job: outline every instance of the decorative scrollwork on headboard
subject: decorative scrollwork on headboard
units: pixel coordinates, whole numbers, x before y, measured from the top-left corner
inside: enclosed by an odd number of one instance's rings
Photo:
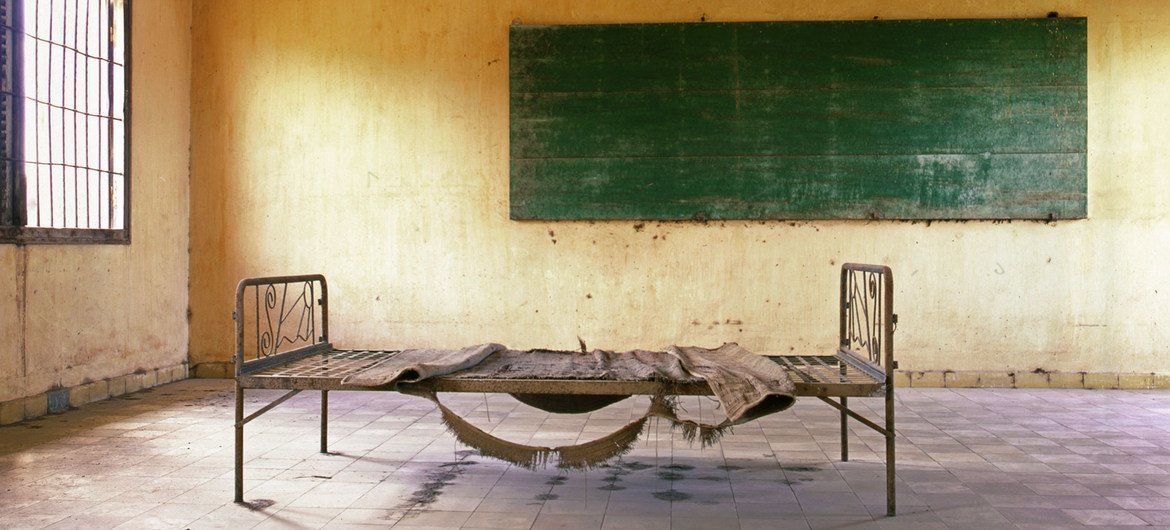
[[[237,321],[237,361],[242,362],[268,357],[292,350],[327,341],[326,288],[323,277],[317,275],[245,279],[237,288],[236,312],[233,316]]]
[[[263,357],[278,353],[284,345],[298,345],[313,341],[316,334],[314,283],[309,281],[296,284],[285,283],[281,284],[268,284],[265,288],[263,304],[258,300],[257,355]],[[259,287],[256,294],[259,297]]]
[[[888,268],[880,266],[847,264],[842,268],[841,303],[841,348],[859,355],[873,363],[885,366],[890,355],[894,318],[892,314],[892,278]]]

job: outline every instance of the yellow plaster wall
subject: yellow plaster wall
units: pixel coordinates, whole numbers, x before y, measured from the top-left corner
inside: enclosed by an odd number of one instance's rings
[[[132,27],[132,245],[0,245],[0,372],[0,402],[41,393],[52,388],[77,386],[88,382],[176,365],[186,361],[188,288],[191,4],[189,0],[150,0],[133,2]]]
[[[452,346],[495,340],[516,347],[576,348],[579,336],[591,347],[626,348],[735,341],[757,352],[830,351],[834,344],[837,266],[843,261],[881,262],[894,267],[900,324],[896,343],[903,368],[917,370],[1049,370],[1105,372],[1166,372],[1163,352],[1170,339],[1165,265],[1170,257],[1168,158],[1170,91],[1170,4],[1155,0],[1119,2],[1003,0],[972,1],[720,2],[423,1],[222,1],[195,3],[192,103],[191,362],[212,368],[231,359],[233,286],[241,277],[323,271],[331,281],[332,336],[338,345],[387,347]],[[529,24],[762,20],[1041,17],[1052,11],[1089,18],[1089,220],[1057,223],[735,222],[721,223],[509,222],[507,25],[515,19]]]

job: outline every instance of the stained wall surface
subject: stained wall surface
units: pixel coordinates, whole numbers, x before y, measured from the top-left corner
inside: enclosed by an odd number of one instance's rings
[[[190,45],[191,6],[188,0],[152,0],[132,2],[132,154],[131,245],[0,245],[0,339],[0,402],[119,376],[179,365],[187,361],[187,318],[190,110]]]
[[[231,303],[235,283],[245,276],[321,272],[331,279],[331,336],[338,345],[383,347],[454,346],[493,340],[514,347],[578,348],[578,336],[592,348],[653,348],[673,344],[715,345],[732,340],[756,352],[829,351],[834,347],[837,269],[843,261],[884,262],[896,271],[897,355],[904,370],[1044,370],[1110,372],[1166,372],[1164,345],[1170,343],[1165,265],[1170,257],[1170,186],[1169,122],[1170,5],[1156,0],[1119,2],[1000,0],[969,2],[872,1],[762,3],[754,1],[586,2],[536,0],[484,2],[385,1],[309,2],[207,0],[193,5],[191,246],[191,362],[212,368],[231,359]],[[508,220],[508,25],[641,22],[1041,17],[1052,11],[1088,19],[1088,220],[1053,222],[711,222],[517,222]],[[0,263],[12,271],[20,256],[2,255]],[[61,270],[52,281],[85,276]]]

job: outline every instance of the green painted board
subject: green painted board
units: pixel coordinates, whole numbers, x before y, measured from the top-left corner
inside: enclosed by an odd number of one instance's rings
[[[512,26],[510,33],[511,218],[520,219],[1078,219],[1086,216],[1086,19],[1026,19],[596,25],[568,26]]]

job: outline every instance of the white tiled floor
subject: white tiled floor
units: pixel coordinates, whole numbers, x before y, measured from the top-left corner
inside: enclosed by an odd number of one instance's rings
[[[815,399],[801,399],[793,409],[737,428],[716,447],[692,448],[664,424],[653,427],[631,454],[593,471],[524,470],[477,455],[446,433],[431,402],[393,393],[331,392],[330,455],[317,454],[318,394],[305,392],[249,424],[246,435],[246,506],[232,503],[232,388],[230,380],[189,380],[0,429],[0,528],[210,528],[362,527],[427,528],[920,528],[1043,528],[1145,526],[1170,527],[1170,392],[1142,391],[898,389],[898,517],[886,518],[882,437],[854,422],[850,462],[839,462],[837,413]],[[550,416],[504,396],[448,395],[443,401],[482,428],[517,442],[551,446],[593,439],[642,414],[645,398],[631,399],[586,416]],[[250,391],[249,411],[280,392]],[[683,402],[689,412],[710,411],[712,402],[693,398]],[[881,410],[881,399],[850,401]]]

